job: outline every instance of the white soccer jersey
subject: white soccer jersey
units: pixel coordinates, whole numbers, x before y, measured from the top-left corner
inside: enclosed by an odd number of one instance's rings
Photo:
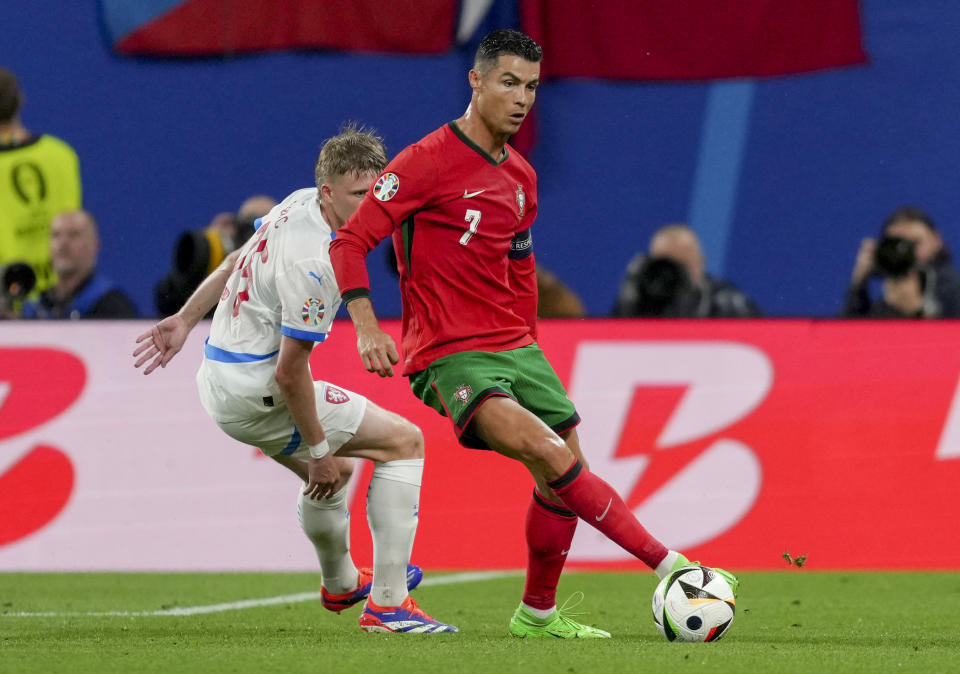
[[[282,335],[322,343],[329,332],[341,299],[329,256],[329,246],[334,234],[322,217],[316,187],[297,190],[262,218],[256,232],[244,246],[216,309],[198,378],[201,401],[211,416],[219,422],[247,419],[284,404],[274,376]]]

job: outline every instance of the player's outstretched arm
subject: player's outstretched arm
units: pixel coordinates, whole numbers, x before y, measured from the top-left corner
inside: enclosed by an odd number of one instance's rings
[[[204,315],[218,302],[239,255],[241,251],[237,250],[230,254],[201,284],[177,313],[160,321],[135,339],[138,346],[132,354],[136,359],[134,365],[137,369],[146,364],[143,374],[148,375],[158,367],[164,367],[181,350],[189,333]]]
[[[399,353],[392,337],[380,328],[370,300],[366,297],[360,297],[348,302],[347,309],[353,322],[357,335],[357,348],[364,366],[368,372],[377,372],[381,377],[388,376],[393,377],[393,366],[399,362]]]

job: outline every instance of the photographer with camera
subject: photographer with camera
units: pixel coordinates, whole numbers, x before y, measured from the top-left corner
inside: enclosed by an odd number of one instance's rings
[[[254,232],[256,219],[265,216],[277,203],[271,196],[257,195],[245,200],[236,213],[221,213],[215,216],[209,225],[203,230],[185,232],[180,235],[174,247],[173,266],[166,276],[157,283],[154,290],[155,305],[159,316],[165,317],[176,313],[205,278],[216,269],[224,258],[244,244]],[[213,309],[206,317],[212,317]]]
[[[744,318],[762,316],[761,311],[749,297],[730,282],[707,274],[705,259],[696,233],[686,224],[677,223],[666,225],[657,230],[651,239],[648,254],[639,253],[629,262],[613,313],[615,317],[708,318]]]
[[[906,206],[897,209],[884,222],[879,241],[865,238],[859,248],[841,316],[851,318],[960,318],[960,274],[952,263],[950,254],[929,215],[918,208]],[[870,296],[870,280],[878,277],[882,280],[882,297],[875,301]]]

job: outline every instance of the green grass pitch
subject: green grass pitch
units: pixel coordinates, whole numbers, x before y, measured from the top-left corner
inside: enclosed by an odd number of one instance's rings
[[[578,673],[599,672],[937,672],[960,671],[960,573],[919,573],[818,572],[807,570],[743,574],[734,626],[724,639],[714,644],[668,643],[657,634],[650,615],[650,598],[657,581],[652,574],[567,573],[561,583],[560,598],[582,590],[581,620],[611,631],[614,639],[586,641],[520,640],[509,637],[506,625],[522,589],[522,577],[515,573],[473,581],[428,571],[427,582],[413,593],[423,607],[438,618],[459,625],[460,634],[395,636],[363,633],[356,625],[359,607],[337,615],[324,611],[315,599],[297,601],[289,596],[319,590],[316,574],[0,574],[0,672],[382,672],[392,674],[470,672]],[[276,604],[235,607],[235,602],[281,597]],[[189,615],[168,615],[177,608]]]

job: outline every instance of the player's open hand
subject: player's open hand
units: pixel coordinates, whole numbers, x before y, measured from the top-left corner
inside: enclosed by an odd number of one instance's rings
[[[393,368],[399,361],[399,353],[392,337],[377,327],[362,331],[358,330],[357,347],[365,369],[369,372],[376,372],[382,377],[394,375]]]
[[[331,452],[321,459],[309,458],[307,462],[308,485],[303,494],[317,500],[333,494],[342,483],[340,479],[340,471],[335,457]]]
[[[181,349],[185,342],[190,330],[185,321],[179,316],[175,314],[160,321],[138,337],[135,342],[139,345],[133,353],[136,360],[134,365],[137,369],[148,362],[143,374],[148,375],[158,367],[164,367]]]

